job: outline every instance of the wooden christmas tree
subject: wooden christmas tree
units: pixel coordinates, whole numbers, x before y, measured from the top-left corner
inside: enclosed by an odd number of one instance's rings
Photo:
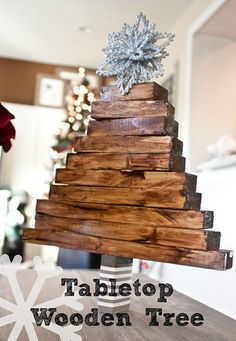
[[[91,121],[89,127],[89,136],[82,139],[78,139],[75,148],[76,153],[68,154],[66,168],[56,170],[56,184],[51,185],[49,200],[37,200],[36,229],[24,229],[24,241],[55,245],[116,256],[136,258],[222,270],[232,267],[231,251],[219,250],[220,240],[220,232],[211,231],[213,224],[213,211],[200,211],[201,195],[196,190],[196,176],[184,172],[184,159],[181,155],[182,151],[182,142],[177,139],[178,125],[174,118],[174,108],[167,102],[168,92],[156,83],[145,83],[135,85],[126,96],[121,95],[115,86],[105,86],[102,91],[102,101],[93,102],[91,115],[97,121]]]
[[[118,86],[107,86],[102,89],[101,101],[93,102],[91,116],[96,120],[89,123],[89,137],[77,140],[74,153],[68,154],[66,168],[57,170],[55,183],[51,186],[49,200],[37,200],[36,229],[24,229],[24,241],[35,243],[54,245],[104,254],[99,278],[106,282],[111,278],[126,281],[131,278],[132,258],[136,258],[221,270],[232,268],[232,251],[220,250],[220,232],[212,231],[213,221],[213,212],[200,210],[201,194],[196,193],[197,176],[185,173],[185,160],[182,156],[182,143],[178,138],[178,124],[174,119],[174,108],[168,101],[168,91],[156,83],[146,81],[154,75],[163,75],[161,60],[167,55],[165,48],[173,39],[173,35],[168,33],[159,33],[141,13],[133,26],[125,25],[121,31],[109,35],[105,62],[97,71],[104,76],[116,74],[118,78]],[[117,311],[127,309],[130,301],[129,297],[107,298],[101,297],[98,304],[105,310]],[[166,40],[160,46],[154,45],[159,38]],[[139,31],[142,20],[143,31]]]

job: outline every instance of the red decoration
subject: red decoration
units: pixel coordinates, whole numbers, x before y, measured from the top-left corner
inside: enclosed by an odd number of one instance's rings
[[[15,118],[0,102],[0,146],[2,146],[4,151],[7,152],[9,151],[12,145],[11,140],[11,139],[15,139],[15,136],[16,132],[14,127],[12,123],[11,124],[11,120]]]

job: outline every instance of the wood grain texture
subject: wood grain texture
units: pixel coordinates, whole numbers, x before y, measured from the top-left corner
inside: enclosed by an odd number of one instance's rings
[[[170,172],[145,172],[141,171],[123,172],[116,170],[97,170],[65,169],[57,169],[55,179],[56,183],[94,186],[111,187],[141,188],[146,189],[150,188],[152,189],[156,188],[159,190],[182,190],[189,193],[194,193],[196,190],[197,176],[186,173]]]
[[[136,84],[129,90],[129,93],[125,95],[122,95],[116,85],[109,85],[102,87],[101,94],[101,96],[102,100],[107,101],[114,101],[118,100],[119,101],[142,100],[167,100],[168,98],[168,93],[167,89],[164,88],[158,84],[154,82],[148,82],[144,83]]]
[[[96,203],[114,204],[123,205],[131,205],[166,208],[179,209],[200,209],[201,196],[200,193],[192,194],[185,193],[180,190],[169,190],[157,189],[121,188],[100,187],[88,186],[62,185],[52,185],[50,189],[49,198],[56,200],[74,201]]]
[[[70,218],[84,220],[93,220],[109,222],[128,223],[133,224],[146,225],[148,221],[149,226],[168,227],[186,228],[197,229],[209,229],[213,227],[213,211],[207,211],[185,210],[162,209],[143,207],[99,204],[75,202],[69,202],[57,200],[37,200],[36,212],[40,214],[45,214],[50,216]]]
[[[123,136],[122,138],[118,136],[108,136],[104,137],[98,136],[89,136],[91,137],[78,138],[73,149],[77,152],[87,152],[110,153],[137,153],[135,154],[144,153],[172,153],[175,155],[182,155],[183,142],[174,137],[166,136]]]
[[[153,117],[164,116],[173,118],[175,110],[173,106],[169,102],[159,100],[161,101],[114,101],[110,102],[102,101],[94,101],[92,104],[91,117],[97,120],[113,119],[130,118]]]
[[[218,250],[220,243],[220,233],[213,231],[162,227],[158,227],[150,226],[147,221],[146,226],[133,224],[113,222],[105,222],[90,220],[81,220],[69,218],[55,217],[37,214],[36,217],[36,228],[47,230],[48,228],[64,232],[66,236],[67,231],[75,233],[93,236],[101,238],[107,238],[107,236],[112,239],[118,240],[139,242],[140,243],[154,244],[179,247],[183,247],[188,249],[209,250]]]
[[[137,258],[170,263],[214,269],[219,270],[224,270],[232,268],[232,252],[227,250],[211,251],[190,250],[188,249],[149,244],[143,244],[135,242],[114,240],[106,238],[100,238],[74,233],[51,230],[31,229],[23,229],[23,240],[31,243],[53,245],[61,247],[76,249],[82,249],[91,252],[115,256]]]
[[[170,153],[142,153],[138,154],[122,153],[104,153],[106,154],[98,153],[71,153],[67,155],[66,168],[73,169],[77,169],[84,170],[88,169],[113,170],[145,170],[168,171],[172,171],[181,172],[185,170],[185,158],[180,156],[176,156],[169,152]]]
[[[89,137],[92,136],[135,136],[150,135],[163,136],[167,135],[178,137],[178,123],[175,121],[167,119],[167,117],[163,116],[158,116],[156,117],[133,118],[119,119],[106,120],[94,121],[90,121],[88,129],[88,133]]]

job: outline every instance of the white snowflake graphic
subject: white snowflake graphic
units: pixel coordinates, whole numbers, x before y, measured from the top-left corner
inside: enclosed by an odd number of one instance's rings
[[[15,299],[16,304],[15,304],[0,297],[0,307],[10,312],[11,313],[0,318],[0,327],[15,322],[8,339],[8,341],[16,341],[18,338],[23,328],[25,328],[30,341],[39,341],[33,324],[37,325],[30,309],[33,308],[56,308],[64,305],[69,307],[77,312],[83,310],[83,305],[77,301],[79,296],[65,296],[63,291],[61,296],[36,305],[35,304],[46,280],[62,273],[62,268],[58,267],[53,267],[52,261],[48,260],[43,263],[40,257],[34,257],[34,269],[37,273],[37,277],[27,298],[25,300],[16,275],[22,261],[22,257],[18,255],[11,262],[8,255],[2,255],[0,258],[0,275],[7,277],[10,286]],[[82,325],[76,326],[70,324],[62,327],[54,323],[52,318],[50,325],[41,324],[41,328],[44,328],[58,335],[61,341],[80,341],[83,339],[77,333],[82,327]]]

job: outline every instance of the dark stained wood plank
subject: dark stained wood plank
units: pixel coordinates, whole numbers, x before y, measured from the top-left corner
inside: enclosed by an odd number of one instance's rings
[[[185,158],[181,156],[172,156],[171,154],[171,158],[169,160],[169,168],[165,169],[165,171],[171,171],[180,172],[184,172],[185,170]],[[155,171],[162,170],[157,167],[154,169],[150,168],[150,170],[157,170]],[[162,165],[163,167],[163,164]]]
[[[170,263],[207,268],[218,270],[224,270],[232,268],[232,251],[225,250],[213,251],[190,250],[183,248],[179,248],[148,244],[143,244],[135,242],[121,241],[105,238],[99,238],[68,232],[61,232],[48,229],[49,230],[31,229],[23,229],[23,240],[30,243],[54,245],[61,247],[86,250],[86,251],[115,256],[137,258]]]
[[[170,153],[142,153],[138,154],[120,153],[104,153],[106,154],[98,153],[71,153],[67,155],[67,160],[66,167],[72,169],[78,169],[82,170],[89,169],[97,169],[104,170],[108,169],[115,170],[145,170],[168,171],[172,171],[181,172],[185,170],[185,158],[179,156],[175,156]]]
[[[129,93],[123,96],[116,85],[109,85],[102,87],[101,94],[101,96],[102,100],[107,101],[114,101],[118,100],[119,101],[142,100],[167,100],[168,98],[168,93],[167,89],[164,88],[158,84],[154,82],[149,82],[145,83],[142,83],[133,85],[133,86],[129,91]]]
[[[197,176],[186,173],[170,172],[145,172],[141,171],[123,172],[116,170],[92,170],[70,169],[63,168],[56,170],[56,175],[55,179],[56,183],[83,185],[109,187],[119,187],[142,188],[148,189],[149,188],[157,188],[167,190],[181,190],[192,193],[196,191]]]
[[[166,136],[123,136],[122,138],[118,136],[108,136],[104,137],[100,136],[89,136],[91,137],[78,138],[74,148],[76,152],[87,152],[110,153],[137,153],[135,154],[144,153],[171,153],[171,152],[175,155],[182,155],[183,142],[174,137]]]
[[[169,102],[160,100],[158,101],[114,101],[110,102],[106,101],[96,101],[92,103],[92,107],[91,114],[92,118],[97,120],[114,119],[128,118],[149,117],[165,116],[173,118],[175,110],[173,106]]]
[[[213,211],[181,210],[162,209],[143,207],[99,204],[75,202],[69,202],[57,200],[37,200],[37,205],[36,209],[37,213],[45,214],[50,216],[71,218],[76,219],[95,220],[99,221],[112,222],[128,223],[142,225],[146,225],[147,223],[151,226],[184,228],[199,229],[209,229],[213,227]]]
[[[212,231],[176,228],[156,227],[148,225],[148,221],[146,226],[133,224],[109,222],[105,222],[90,220],[81,220],[69,218],[55,217],[38,214],[36,216],[36,228],[47,230],[49,229],[66,232],[66,231],[98,237],[105,238],[108,236],[112,239],[127,241],[132,241],[141,243],[154,244],[178,247],[183,247],[188,249],[209,250],[218,250],[220,243],[220,233],[218,232]]]
[[[90,121],[88,129],[88,136],[132,136],[139,135],[137,136],[148,135],[152,135],[163,136],[168,135],[178,137],[178,123],[175,121],[167,119],[167,117],[163,116],[158,116],[156,117],[151,117],[118,119],[106,120],[94,121]]]
[[[201,197],[200,193],[192,194],[185,193],[180,190],[166,190],[155,188],[157,189],[142,189],[101,187],[87,186],[63,185],[51,185],[50,191],[49,195],[50,199],[96,203],[143,206],[164,208],[181,209],[200,209]]]

